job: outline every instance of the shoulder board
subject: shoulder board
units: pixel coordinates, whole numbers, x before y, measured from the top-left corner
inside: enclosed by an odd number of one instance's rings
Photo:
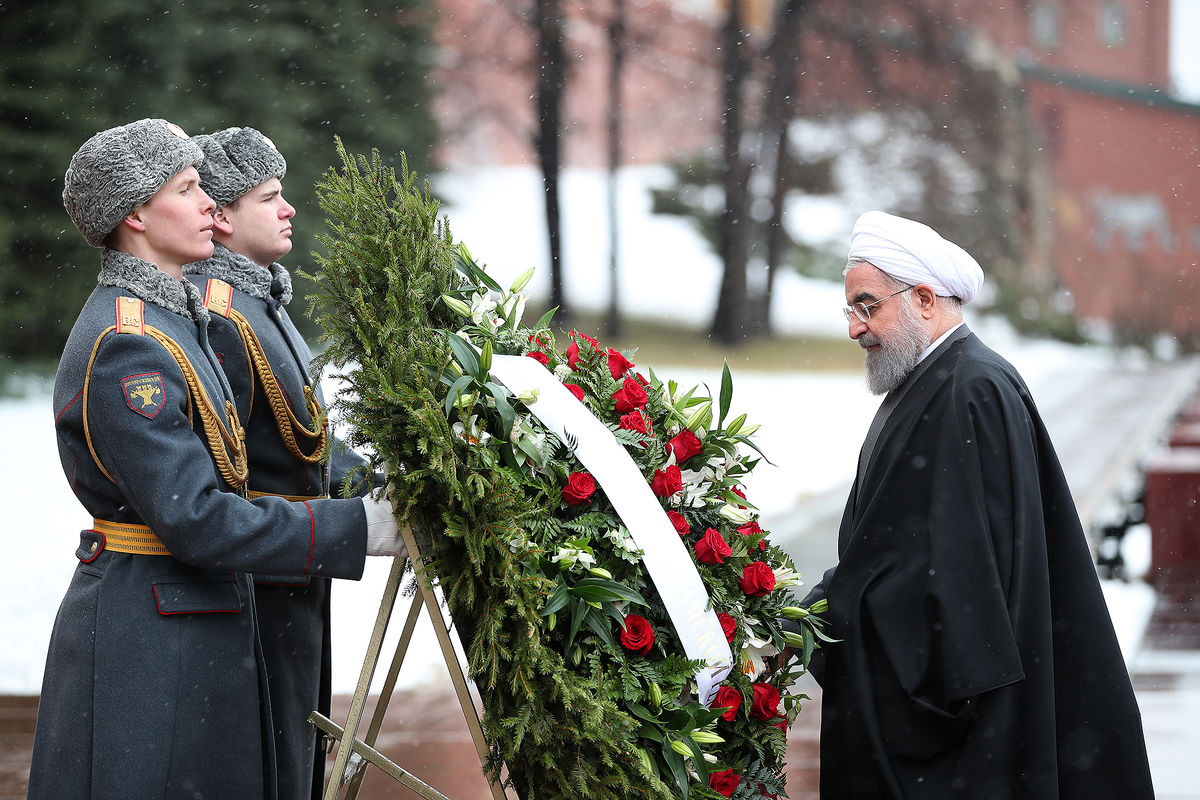
[[[116,333],[129,333],[139,335],[144,335],[144,305],[142,300],[130,297],[121,296],[116,299]]]
[[[207,281],[204,298],[206,308],[211,312],[228,318],[232,307],[232,299],[233,287],[228,282],[213,278]]]

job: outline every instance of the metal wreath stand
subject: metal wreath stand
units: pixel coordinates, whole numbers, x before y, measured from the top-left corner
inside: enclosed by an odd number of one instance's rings
[[[343,800],[354,800],[358,796],[368,763],[427,800],[450,800],[445,795],[430,786],[374,748],[379,733],[422,606],[427,610],[481,764],[486,761],[488,748],[484,740],[480,717],[469,690],[467,680],[450,637],[450,630],[438,600],[434,585],[424,577],[424,565],[416,539],[408,526],[403,526],[402,531],[409,556],[416,571],[418,590],[414,597],[365,736],[361,739],[357,735],[369,690],[380,658],[383,643],[399,592],[406,559],[395,557],[387,580],[345,725],[340,726],[316,710],[307,718],[312,727],[337,742],[337,754],[326,784],[324,800],[335,800],[343,787],[347,788]],[[493,800],[507,800],[507,795],[498,781],[488,779]]]

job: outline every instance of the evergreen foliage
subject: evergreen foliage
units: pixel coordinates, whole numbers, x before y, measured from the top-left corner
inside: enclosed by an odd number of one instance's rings
[[[341,162],[317,187],[330,232],[320,235],[326,253],[313,277],[321,289],[311,308],[328,344],[318,363],[342,369],[351,391],[335,400],[352,429],[351,444],[367,446],[386,466],[398,516],[409,521],[422,547],[423,580],[436,578],[467,652],[467,671],[480,689],[488,754],[485,769],[508,780],[526,799],[594,797],[600,799],[718,797],[707,785],[711,769],[750,770],[766,792],[777,791],[786,735],[775,726],[777,692],[766,680],[785,690],[801,671],[821,630],[809,611],[788,607],[788,590],[748,596],[740,588],[741,563],[759,559],[793,575],[789,558],[778,547],[758,550],[763,533],[737,535],[726,565],[698,564],[713,606],[741,615],[737,633],[726,633],[736,653],[752,635],[761,653],[776,654],[785,641],[803,651],[802,662],[749,676],[735,669],[725,681],[741,695],[742,711],[731,721],[719,723],[724,709],[701,706],[690,684],[706,664],[680,654],[684,651],[639,556],[599,541],[615,533],[620,538],[623,523],[598,490],[596,502],[564,509],[566,473],[577,468],[571,442],[524,428],[531,424],[520,400],[490,380],[493,347],[510,354],[556,359],[547,316],[534,328],[495,326],[478,351],[457,335],[471,324],[467,296],[482,309],[488,299],[476,290],[491,279],[456,244],[435,200],[402,160],[398,173],[377,153],[353,158],[339,141]],[[732,390],[727,369],[718,419],[690,392],[678,399],[675,385],[647,382],[645,411],[663,431],[684,414],[723,426]],[[599,390],[580,402],[607,399],[619,383],[594,340],[572,331],[571,377]],[[722,462],[733,488],[748,466],[723,450],[750,441],[739,434],[745,415],[725,428],[709,430],[693,465]],[[654,627],[653,654],[616,643],[629,604]],[[661,438],[625,437],[624,443],[647,480],[667,459]],[[697,531],[729,523],[718,520],[739,497],[712,503],[702,498],[685,512]],[[790,611],[806,619],[802,646],[779,631],[777,619]],[[594,556],[596,568],[575,570],[564,551]],[[776,700],[755,719],[750,707],[762,688]],[[785,716],[794,717],[800,698],[784,698]],[[477,417],[489,416],[489,424],[476,427]]]
[[[397,160],[402,149],[423,166],[435,136],[426,78],[432,61],[431,31],[434,11],[431,1],[268,0],[250,4],[221,0],[183,5],[165,0],[84,0],[71,3],[12,3],[0,0],[0,169],[6,191],[0,197],[0,307],[0,357],[57,357],[78,309],[95,284],[98,254],[83,242],[61,206],[62,178],[73,152],[97,131],[145,117],[168,118],[192,135],[234,126],[254,126],[272,139],[289,162],[284,195],[298,210],[294,248],[284,264],[299,268],[308,262],[320,221],[312,187],[332,158],[335,133],[353,147],[377,146],[386,158]],[[299,284],[297,297],[311,288]]]
[[[438,576],[468,652],[470,676],[480,685],[490,757],[486,768],[496,775],[504,764],[525,797],[630,797],[632,785],[662,785],[628,758],[634,721],[609,702],[598,702],[594,686],[567,668],[561,655],[540,646],[541,612],[546,587],[526,578],[507,542],[536,516],[508,471],[483,471],[468,459],[478,451],[459,448],[436,395],[439,380],[421,365],[451,361],[446,342],[427,335],[436,328],[455,327],[440,294],[457,285],[449,225],[437,218],[438,205],[426,187],[417,186],[405,160],[399,176],[379,158],[353,160],[339,143],[343,171],[328,174],[317,189],[331,229],[320,237],[329,254],[318,259],[320,274],[313,276],[323,291],[312,308],[329,344],[321,361],[348,366],[345,378],[360,391],[354,400],[339,401],[355,431],[353,444],[369,443],[393,469],[393,503],[428,545],[426,568]],[[588,752],[579,751],[577,742],[589,742]]]

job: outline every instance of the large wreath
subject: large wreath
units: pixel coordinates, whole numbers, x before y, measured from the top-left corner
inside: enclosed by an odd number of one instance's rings
[[[351,157],[338,142],[342,168],[327,172],[317,190],[329,227],[315,280],[324,291],[311,302],[327,345],[318,365],[336,364],[352,389],[337,401],[352,430],[348,438],[388,465],[393,504],[420,539],[428,575],[439,582],[467,652],[469,673],[481,692],[489,775],[504,778],[525,798],[750,797],[782,795],[786,731],[804,697],[788,694],[822,635],[816,609],[799,609],[790,590],[800,582],[789,556],[771,543],[739,485],[760,458],[744,415],[728,420],[733,384],[726,367],[718,396],[666,382],[636,366],[634,351],[619,352],[578,331],[555,335],[550,311],[533,325],[523,324],[525,275],[505,291],[453,239],[437,202],[403,162],[398,173],[379,158]],[[733,668],[703,704],[705,661],[689,656],[630,529],[647,521],[622,520],[604,489],[578,459],[579,442],[538,418],[538,391],[514,392],[491,373],[502,354],[535,359],[593,415],[630,458],[669,521],[669,537],[678,536],[708,595],[708,605],[733,656]],[[801,634],[782,630],[779,619],[799,620]]]

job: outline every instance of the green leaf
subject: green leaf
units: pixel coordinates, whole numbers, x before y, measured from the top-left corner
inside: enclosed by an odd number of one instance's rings
[[[541,316],[533,328],[534,331],[546,329],[549,325],[555,314],[558,309],[557,305],[556,307],[550,309]]]
[[[692,720],[692,724],[690,730],[700,729],[706,727],[726,712],[724,708],[705,708],[697,703],[688,708]]]
[[[645,606],[649,603],[635,590],[618,582],[601,578],[589,577],[581,580],[570,588],[571,593],[589,602],[599,602],[623,600]]]
[[[638,736],[661,744],[663,738],[663,733],[657,726],[653,714],[642,704],[630,701],[626,701],[626,707],[634,716],[645,721],[638,732]]]
[[[719,403],[719,414],[718,427],[722,427],[729,410],[732,396],[732,379],[726,359],[723,364]]]
[[[617,645],[613,637],[611,627],[608,623],[603,612],[588,605],[588,610],[584,622],[602,641],[608,649],[612,649]]]
[[[497,448],[500,453],[505,465],[512,469],[517,470],[521,469],[521,462],[516,456],[512,443],[505,442],[498,445]]]
[[[448,419],[450,417],[453,406],[457,401],[467,386],[473,381],[473,376],[466,374],[461,376],[451,385],[444,402],[444,410]]]
[[[569,588],[565,580],[560,577],[556,582],[552,593],[541,613],[542,616],[547,616],[560,610],[565,607],[570,600]]]
[[[588,612],[592,608],[584,601],[577,599],[571,601],[571,618],[566,649],[570,650],[576,636]]]
[[[528,438],[522,438],[516,442],[517,447],[531,459],[538,467],[545,467],[545,459],[543,455]]]
[[[464,373],[473,376],[478,373],[480,364],[479,357],[473,346],[454,333],[446,331],[445,335],[451,350],[456,360],[462,368]]]
[[[460,272],[474,282],[496,292],[501,292],[503,287],[476,263],[462,242],[453,252],[456,266]]]
[[[508,391],[502,386],[493,382],[487,382],[482,386],[495,399],[496,409],[501,418],[502,429],[501,434],[502,438],[510,439],[513,424],[515,420],[515,412],[508,400]]]
[[[689,780],[683,757],[672,748],[670,737],[665,737],[661,746],[662,755],[672,775],[680,789],[683,800],[687,800],[690,787]]]

